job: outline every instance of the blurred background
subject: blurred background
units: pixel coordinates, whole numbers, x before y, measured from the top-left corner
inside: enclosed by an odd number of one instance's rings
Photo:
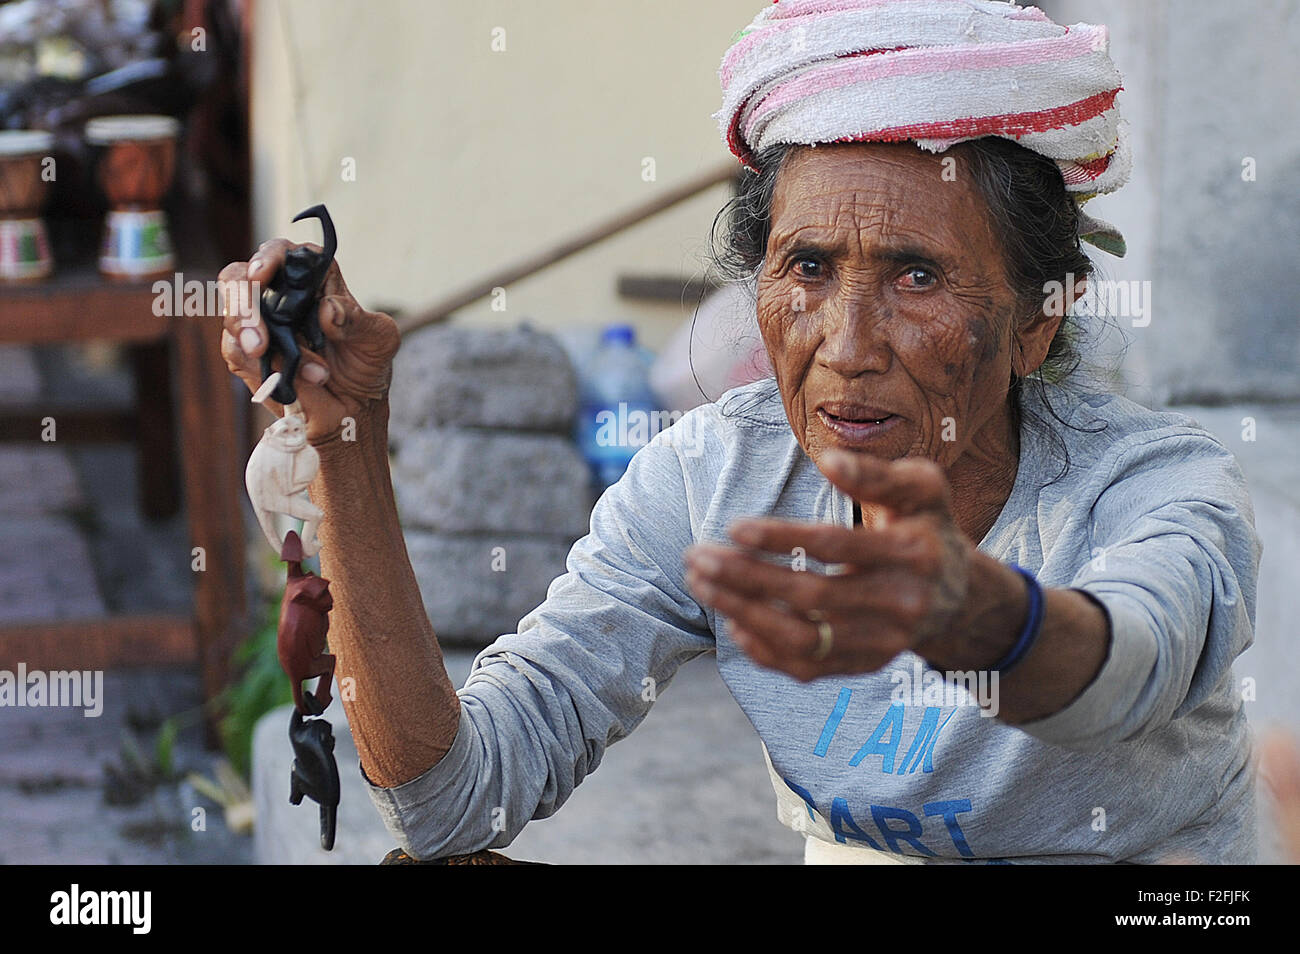
[[[339,234],[338,261],[357,300],[394,315],[406,330],[392,389],[391,462],[409,553],[457,685],[479,649],[541,601],[602,486],[617,478],[634,448],[692,407],[767,372],[745,295],[716,287],[708,267],[709,234],[739,170],[717,133],[718,63],[731,38],[762,6],[756,0],[670,1],[654,4],[479,2],[251,0],[8,0],[0,8],[0,669],[105,670],[102,717],[70,709],[0,709],[0,861],[376,863],[392,845],[363,793],[341,708],[332,708],[345,784],[338,848],[327,856],[316,845],[314,809],[287,805],[287,685],[274,654],[274,621],[283,576],[248,510],[241,474],[267,418],[220,361],[215,273],[271,236],[319,242],[318,224],[290,222],[306,206],[327,204]],[[1250,483],[1263,543],[1256,644],[1236,666],[1255,726],[1300,728],[1296,655],[1286,652],[1300,549],[1300,289],[1300,132],[1296,104],[1300,3],[1268,0],[1227,5],[1211,0],[1058,0],[1038,4],[1057,21],[1108,23],[1136,160],[1129,186],[1088,206],[1125,232],[1127,257],[1095,256],[1104,276],[1146,297],[1143,316],[1089,322],[1091,364],[1105,385],[1142,403],[1191,413],[1237,454]],[[778,824],[757,738],[706,658],[687,665],[630,745],[617,746],[557,817],[530,825],[509,853],[544,861],[799,862],[802,840]],[[1262,861],[1284,858],[1272,804],[1261,787]],[[525,474],[518,481],[483,481],[482,473]]]

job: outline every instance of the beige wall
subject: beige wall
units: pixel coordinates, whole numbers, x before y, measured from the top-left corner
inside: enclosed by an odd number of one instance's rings
[[[259,0],[254,27],[254,225],[256,234],[315,240],[315,224],[289,227],[293,214],[318,200],[327,203],[341,235],[339,259],[354,294],[366,305],[416,309],[546,245],[640,203],[658,191],[730,160],[710,116],[721,102],[716,69],[729,40],[764,4],[759,0],[670,0],[658,3],[482,0],[454,5],[440,0],[377,0],[371,3],[309,0]],[[492,312],[487,299],[458,313],[455,320],[486,326],[529,320],[546,329],[630,319],[656,347],[686,314],[682,308],[621,301],[613,285],[619,273],[697,274],[713,216],[728,196],[723,185],[508,290],[505,313]],[[655,158],[657,182],[642,180],[642,158]],[[504,28],[506,51],[492,52],[493,29]],[[344,158],[355,159],[355,181],[343,180]]]

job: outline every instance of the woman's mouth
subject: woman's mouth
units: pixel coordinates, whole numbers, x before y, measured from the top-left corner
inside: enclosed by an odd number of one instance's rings
[[[899,420],[897,416],[882,409],[831,405],[819,408],[817,412],[825,427],[846,444],[859,444],[871,442],[893,426]]]

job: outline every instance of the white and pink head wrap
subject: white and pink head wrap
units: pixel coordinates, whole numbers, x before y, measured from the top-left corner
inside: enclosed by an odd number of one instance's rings
[[[1039,9],[996,0],[776,0],[735,37],[720,66],[723,108],[715,115],[728,147],[748,167],[757,170],[756,155],[769,145],[911,140],[931,152],[941,152],[956,143],[987,136],[1008,138],[1055,161],[1077,203],[1119,188],[1128,178],[1132,158],[1115,102],[1123,82],[1108,53],[1108,34],[1105,26],[1055,24]],[[1081,236],[1110,251],[1123,255],[1123,240],[1113,228],[1081,213]]]

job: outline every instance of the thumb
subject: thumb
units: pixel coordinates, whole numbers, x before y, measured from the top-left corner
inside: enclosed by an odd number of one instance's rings
[[[860,504],[884,506],[895,518],[930,512],[950,515],[951,503],[950,488],[942,469],[934,462],[927,459],[910,457],[897,460],[887,460],[869,455],[838,450],[828,450],[820,456],[819,467],[829,480]]]

